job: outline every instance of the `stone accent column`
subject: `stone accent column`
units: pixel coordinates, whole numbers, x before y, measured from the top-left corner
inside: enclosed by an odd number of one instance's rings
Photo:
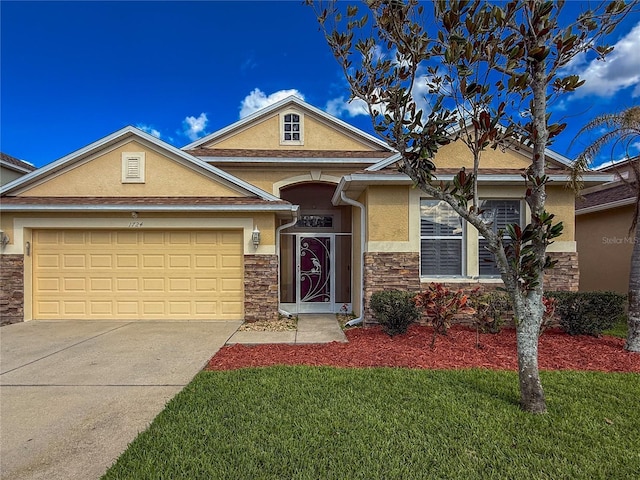
[[[545,275],[544,282],[544,287],[546,291],[578,291],[579,283],[579,269],[578,256],[577,252],[547,252],[552,260],[559,260],[553,269],[548,270]]]
[[[24,321],[24,259],[23,255],[0,255],[0,325],[6,325]]]
[[[278,255],[244,255],[244,305],[245,321],[250,322],[261,320],[277,320],[278,316],[278,294],[279,290],[278,281]]]
[[[420,292],[419,261],[419,253],[415,252],[369,252],[364,254],[364,313],[363,322],[365,326],[369,323],[374,322],[373,314],[369,308],[369,302],[373,293],[379,291],[395,289],[416,292]]]

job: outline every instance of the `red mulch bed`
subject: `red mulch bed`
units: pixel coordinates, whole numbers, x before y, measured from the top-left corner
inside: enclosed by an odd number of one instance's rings
[[[278,365],[298,365],[352,367],[399,367],[433,369],[458,369],[475,367],[499,370],[517,370],[515,330],[506,328],[499,334],[479,334],[480,349],[476,345],[476,331],[462,326],[452,326],[447,336],[437,336],[435,347],[431,349],[432,327],[414,325],[406,334],[390,337],[379,328],[358,328],[345,331],[349,343],[312,344],[308,345],[275,344],[248,346],[239,344],[223,347],[208,363],[207,370],[226,370],[239,368]],[[573,370],[615,372],[640,372],[640,355],[624,351],[624,339],[605,336],[598,338],[587,336],[571,336],[558,330],[550,330],[541,335],[539,346],[539,367],[543,370]]]

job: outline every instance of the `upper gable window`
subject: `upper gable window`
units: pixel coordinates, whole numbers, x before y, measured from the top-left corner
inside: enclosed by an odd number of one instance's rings
[[[303,115],[295,112],[286,112],[280,115],[281,121],[281,144],[303,145]]]
[[[145,152],[122,152],[122,183],[145,183]]]

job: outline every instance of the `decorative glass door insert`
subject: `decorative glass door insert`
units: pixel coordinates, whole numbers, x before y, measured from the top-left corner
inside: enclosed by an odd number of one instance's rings
[[[331,311],[333,304],[332,277],[332,236],[315,235],[315,236],[299,236],[298,261],[299,303],[301,311],[312,312]]]

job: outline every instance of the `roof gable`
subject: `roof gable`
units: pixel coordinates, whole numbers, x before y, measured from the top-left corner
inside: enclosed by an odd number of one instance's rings
[[[324,112],[294,96],[290,96],[258,111],[232,124],[183,147],[184,151],[197,151],[205,149],[223,149],[227,150],[237,148],[256,151],[277,149],[282,150],[330,150],[375,151],[391,152],[391,148],[384,142]],[[279,142],[280,115],[289,111],[300,112],[303,117],[304,143],[296,145],[286,145]]]
[[[141,196],[156,196],[169,193],[162,189],[162,182],[158,181],[155,185],[145,189],[134,186],[126,192],[122,189],[122,182],[112,180],[117,176],[120,180],[121,165],[119,159],[119,154],[123,149],[147,152],[152,167],[160,171],[148,173],[157,177],[165,177],[164,185],[170,185],[175,179],[171,175],[180,175],[183,181],[189,183],[182,190],[182,195],[202,195],[203,189],[210,196],[230,196],[234,197],[253,196],[270,201],[277,201],[276,197],[240,179],[202,161],[134,127],[128,126],[66,156],[20,178],[2,187],[0,194],[4,195],[65,196],[89,195],[122,196],[132,191]],[[99,177],[101,173],[100,166],[111,161],[111,176],[108,183]],[[102,181],[104,191],[87,193],[91,183]]]
[[[531,163],[532,150],[524,145],[517,145],[504,149],[488,149],[483,152],[480,163],[480,169],[520,169],[528,167]],[[461,140],[457,140],[441,147],[434,158],[437,169],[462,168],[473,168],[473,158],[471,153]],[[566,170],[572,163],[569,159],[547,148],[545,152],[550,169],[559,169]],[[381,171],[394,165],[403,157],[398,153],[393,156],[379,162],[367,168],[366,171]]]

